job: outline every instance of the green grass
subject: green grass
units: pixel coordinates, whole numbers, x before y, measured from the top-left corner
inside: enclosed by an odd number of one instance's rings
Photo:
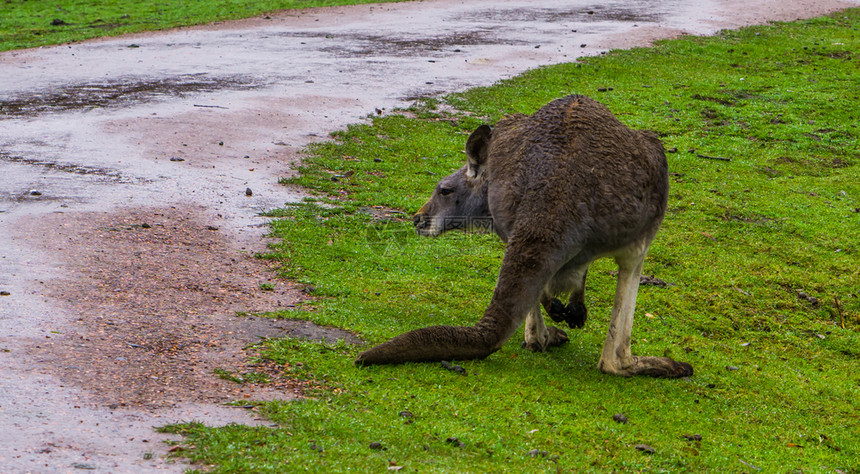
[[[343,5],[405,1],[401,0],[217,0],[205,1],[199,0],[170,2],[154,0],[125,1],[115,0],[77,0],[60,2],[44,0],[5,0],[0,5],[0,51],[64,43],[106,36],[203,24],[220,21],[262,16],[277,10]]]
[[[274,213],[273,234],[283,239],[267,257],[281,262],[284,276],[311,287],[314,310],[300,313],[314,322],[350,329],[373,345],[410,329],[437,324],[473,324],[489,301],[504,248],[494,236],[453,234],[436,239],[417,238],[411,230],[408,216],[422,204],[440,178],[461,165],[464,139],[477,124],[517,112],[530,113],[553,98],[576,92],[595,96],[632,127],[656,129],[669,150],[671,185],[669,210],[644,270],[675,286],[641,288],[632,348],[636,354],[665,355],[693,364],[697,374],[682,380],[612,377],[596,371],[614,291],[613,264],[604,260],[593,265],[586,295],[591,317],[584,330],[568,330],[571,343],[539,355],[521,349],[522,331],[487,360],[459,362],[469,373],[465,377],[430,363],[355,369],[351,360],[365,347],[284,339],[267,342],[266,356],[283,364],[287,374],[319,385],[304,401],[267,403],[262,408],[276,427],[173,425],[163,429],[184,434],[192,448],[182,454],[219,472],[384,471],[390,467],[433,472],[651,471],[774,472],[860,472],[860,247],[860,172],[858,74],[860,8],[829,17],[662,42],[655,48],[620,51],[572,64],[541,68],[499,84],[444,98],[459,112],[441,112],[435,99],[417,105],[410,115],[381,117],[336,134],[333,141],[310,147],[294,182],[316,192],[320,199]],[[635,450],[637,443],[654,447],[654,455]],[[612,421],[615,413],[626,414],[629,424]],[[698,433],[701,442],[683,438]]]

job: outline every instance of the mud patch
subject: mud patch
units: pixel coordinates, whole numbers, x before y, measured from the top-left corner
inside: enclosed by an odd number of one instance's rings
[[[265,85],[259,78],[239,75],[235,76],[217,77],[202,73],[145,80],[137,78],[121,78],[100,82],[78,84],[38,91],[29,91],[19,96],[0,100],[0,118],[23,117],[31,117],[49,113],[56,113],[75,110],[89,110],[98,108],[119,107],[148,102],[166,98],[184,97],[191,94],[213,92],[221,90],[242,90],[258,88]]]
[[[650,22],[655,23],[661,21],[663,14],[654,12],[653,7],[645,8],[634,5],[595,5],[572,9],[536,8],[491,9],[472,12],[465,17],[458,17],[458,19],[466,18],[472,21],[490,21],[502,23],[517,22],[542,22],[546,23],[569,22],[600,22],[604,21],[623,22]]]
[[[139,209],[69,216],[54,214],[39,220],[38,227],[47,250],[63,257],[71,278],[49,283],[46,293],[56,298],[79,317],[65,334],[57,334],[36,342],[27,351],[37,364],[55,373],[58,378],[90,392],[95,402],[110,407],[173,407],[183,403],[220,403],[244,399],[263,400],[294,398],[301,390],[303,382],[281,376],[277,366],[264,361],[248,364],[249,358],[256,355],[255,345],[266,338],[295,337],[318,340],[358,342],[356,337],[342,330],[319,327],[307,322],[241,315],[295,307],[302,289],[278,278],[269,263],[234,250],[228,237],[206,223],[204,216],[192,207],[161,209]],[[218,377],[217,373],[239,373],[264,372],[272,382],[265,384],[240,384]]]
[[[459,46],[491,45],[506,44],[525,44],[524,41],[501,40],[489,29],[455,33],[440,36],[431,36],[409,35],[397,37],[388,35],[310,33],[286,33],[281,36],[326,39],[334,44],[321,47],[320,50],[340,57],[371,56],[402,57],[410,57],[443,52]]]
[[[110,181],[127,183],[140,181],[123,177],[123,175],[117,171],[104,168],[94,167],[70,163],[64,163],[42,159],[30,158],[14,155],[0,151],[0,161],[34,166],[38,166],[46,170],[82,175],[95,176]]]

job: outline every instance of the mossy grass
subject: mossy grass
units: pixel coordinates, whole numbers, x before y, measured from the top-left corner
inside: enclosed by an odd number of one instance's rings
[[[330,6],[403,1],[399,0],[226,0],[165,2],[154,0],[125,1],[115,0],[86,0],[64,1],[32,0],[8,0],[0,3],[0,51],[65,43],[100,37],[204,24],[212,22],[262,16],[277,10]]]
[[[643,286],[639,294],[633,352],[668,356],[693,364],[695,376],[678,380],[610,377],[595,370],[614,292],[613,263],[603,260],[592,266],[586,295],[591,317],[583,330],[569,330],[570,344],[537,355],[520,348],[521,332],[485,361],[456,361],[468,371],[465,376],[430,363],[356,369],[352,358],[367,346],[282,339],[266,342],[265,356],[284,364],[286,373],[318,385],[301,401],[267,403],[261,408],[275,427],[175,425],[163,429],[183,434],[195,448],[181,453],[220,472],[346,471],[515,472],[565,471],[860,472],[860,247],[860,166],[857,56],[860,49],[860,8],[821,18],[661,42],[653,48],[618,51],[575,63],[537,69],[496,85],[419,103],[407,114],[378,117],[335,134],[332,141],[310,147],[293,182],[316,193],[316,199],[273,213],[272,233],[283,240],[266,256],[281,263],[284,276],[309,286],[315,309],[300,314],[315,322],[350,329],[372,345],[411,329],[436,324],[473,325],[489,301],[504,247],[493,235],[450,234],[433,240],[412,233],[409,216],[424,202],[439,179],[461,165],[464,139],[477,124],[517,112],[530,113],[554,98],[577,92],[598,98],[629,126],[657,130],[670,152],[671,191],[668,213],[645,264],[645,273],[669,283],[667,287]],[[625,414],[627,423],[613,421],[615,413]],[[273,314],[295,318],[296,311]],[[634,448],[643,443],[655,452]]]

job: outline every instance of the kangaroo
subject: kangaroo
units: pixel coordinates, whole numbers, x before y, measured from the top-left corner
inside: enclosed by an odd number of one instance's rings
[[[413,217],[418,235],[435,237],[450,230],[468,228],[476,223],[491,222],[491,229],[507,244],[493,296],[481,319],[472,327],[435,326],[407,332],[358,355],[356,365],[432,361],[482,359],[497,351],[525,321],[525,347],[536,352],[568,342],[567,333],[554,326],[547,327],[540,309],[542,305],[554,322],[566,321],[570,327],[583,327],[587,317],[584,295],[588,267],[596,258],[613,257],[618,265],[617,285],[608,333],[597,368],[603,372],[625,376],[683,377],[693,374],[691,365],[663,357],[632,356],[630,340],[641,269],[649,247],[664,217],[668,193],[668,168],[662,144],[653,132],[632,130],[620,122],[605,106],[585,96],[573,95],[552,101],[530,116],[519,114],[500,120],[494,128],[481,124],[466,141],[466,165],[440,181],[428,202]],[[569,303],[563,304],[556,296],[570,291]]]

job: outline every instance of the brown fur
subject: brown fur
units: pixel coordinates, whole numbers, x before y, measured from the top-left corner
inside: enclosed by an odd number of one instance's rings
[[[478,222],[492,222],[492,229],[508,244],[493,297],[484,314],[474,327],[435,326],[408,332],[358,355],[356,365],[483,358],[498,350],[525,320],[525,346],[538,352],[567,341],[567,335],[556,327],[546,327],[540,312],[541,303],[554,321],[567,320],[572,327],[581,327],[585,320],[584,289],[588,266],[595,258],[613,256],[619,266],[618,286],[608,335],[598,367],[603,371],[623,375],[681,376],[693,374],[691,366],[665,358],[631,356],[629,342],[641,264],[665,213],[668,191],[667,165],[662,145],[653,132],[631,130],[616,119],[606,107],[585,96],[569,96],[549,103],[531,116],[517,115],[503,119],[492,129],[481,125],[466,142],[467,165],[441,181],[428,202],[415,216],[415,226],[420,235],[436,236],[448,230],[473,226]],[[569,305],[562,305],[554,296],[570,290]]]

